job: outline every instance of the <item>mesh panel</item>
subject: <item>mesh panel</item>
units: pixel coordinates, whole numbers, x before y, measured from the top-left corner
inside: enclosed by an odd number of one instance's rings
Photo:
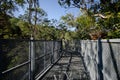
[[[30,66],[29,59],[31,58],[29,53],[30,53],[32,48],[34,49],[35,57],[35,75],[34,77],[38,74],[40,73],[48,67],[53,61],[54,64],[55,60],[57,60],[60,56],[59,51],[61,48],[61,41],[48,41],[32,40],[32,41],[34,46],[32,47],[31,48],[30,40],[0,40],[0,80],[29,80],[30,78]],[[12,69],[12,68],[16,68],[17,69]],[[20,65],[25,64],[22,66]],[[7,72],[5,71],[8,70]],[[18,67],[19,66],[21,67]],[[13,70],[10,70],[11,69]],[[3,73],[4,72],[6,73]]]
[[[29,65],[25,65],[25,66],[19,68],[4,74],[5,75],[3,75],[1,80],[29,80]]]
[[[0,40],[0,72],[2,72],[13,67],[18,65],[24,62],[28,61],[29,55],[29,41],[21,40]],[[28,69],[29,69],[27,65],[24,66],[18,69],[11,71],[13,72],[8,72],[8,73],[3,75],[2,78],[4,80],[15,80],[13,79],[17,80],[21,80],[19,79],[23,77],[23,75],[24,75],[28,73]],[[28,76],[24,76],[25,79],[29,76],[27,75]]]
[[[82,48],[81,52],[84,57],[85,63],[89,72],[91,79],[92,80],[118,80],[120,79],[119,76],[120,78],[120,42],[119,42],[120,40],[100,40],[92,41],[88,40],[86,41],[81,41],[81,50]]]
[[[35,45],[35,54],[36,58],[38,58],[35,62],[35,67],[36,71],[35,69],[35,75],[37,75],[43,71],[51,64],[55,62],[60,56],[59,51],[61,47],[61,44],[60,43],[62,42],[58,41],[34,41]]]
[[[120,66],[117,66],[120,64],[119,61],[120,63],[119,57],[120,53],[118,54],[117,50],[118,52],[119,48],[118,46],[120,45],[119,43],[102,43],[102,47],[105,47],[101,49],[103,49],[103,55],[104,53],[103,58],[103,70],[104,80],[117,80],[117,74],[119,74],[119,71],[118,71],[120,67]]]

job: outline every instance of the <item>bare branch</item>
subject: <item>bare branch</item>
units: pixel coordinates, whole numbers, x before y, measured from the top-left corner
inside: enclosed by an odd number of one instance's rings
[[[102,15],[104,14],[96,14],[93,16],[98,17],[100,17],[104,19],[109,17]]]

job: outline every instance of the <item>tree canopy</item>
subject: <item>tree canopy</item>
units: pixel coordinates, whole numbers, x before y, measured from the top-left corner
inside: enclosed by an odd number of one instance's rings
[[[120,1],[118,0],[58,0],[58,4],[59,2],[60,6],[64,6],[65,8],[69,7],[76,8],[80,8],[82,15],[76,16],[76,17],[70,13],[67,14],[62,16],[60,21],[54,19],[50,20],[47,17],[48,14],[41,8],[39,4],[39,0],[2,0],[0,3],[0,38],[7,38],[5,39],[12,38],[17,38],[26,39],[30,38],[31,35],[31,33],[35,40],[36,39],[54,40],[59,39],[90,39],[91,36],[97,36],[97,38],[101,36],[103,38],[119,38],[120,36]],[[18,10],[19,10],[20,6],[21,8],[25,8],[25,13],[17,18],[15,17],[13,13]],[[74,29],[74,30],[71,29],[75,28]]]
[[[85,17],[84,15],[86,15],[86,19],[91,18],[90,20],[94,18],[94,22],[93,20],[89,22],[86,21],[86,24],[87,24],[90,26],[91,27],[95,27],[91,29],[93,30],[89,29],[90,30],[91,30],[89,34],[96,36],[102,37],[103,38],[119,38],[120,36],[119,37],[120,32],[120,28],[119,26],[120,22],[119,18],[120,14],[119,15],[120,11],[120,1],[118,0],[58,0],[58,2],[60,5],[65,7],[65,8],[69,7],[80,8],[83,13],[87,13],[77,18],[77,20],[80,28],[81,24],[84,29],[83,30],[87,28],[87,25],[86,26],[85,23],[85,21],[84,21],[83,21]],[[91,23],[94,23],[94,26],[91,26]],[[98,32],[100,33],[97,33],[97,35],[96,34],[96,32]],[[81,32],[80,30],[79,32]],[[89,32],[88,30],[87,32]]]

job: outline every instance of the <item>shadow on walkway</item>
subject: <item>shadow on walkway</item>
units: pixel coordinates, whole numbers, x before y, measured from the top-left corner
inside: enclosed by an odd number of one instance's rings
[[[80,53],[73,51],[65,51],[64,49],[64,53],[61,59],[60,59],[56,65],[54,65],[54,66],[46,75],[43,79],[44,80],[89,80],[89,76],[85,73],[87,73],[85,68],[84,65],[83,61],[82,60],[82,55],[81,57]]]

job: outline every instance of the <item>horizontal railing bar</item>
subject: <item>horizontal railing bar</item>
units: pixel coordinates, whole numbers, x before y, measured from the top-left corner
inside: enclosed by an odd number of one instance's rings
[[[1,42],[2,40],[7,41],[13,40],[20,41],[39,41],[44,42],[42,41],[49,42],[61,42],[61,40],[36,40],[24,39],[0,39]]]
[[[53,67],[55,63],[50,65],[48,67],[38,75],[37,76],[35,80],[41,80],[46,73]],[[56,62],[58,62],[60,60],[58,59]]]
[[[37,78],[42,74],[44,74],[44,71],[48,70],[51,66],[53,64],[49,64],[49,65],[45,67],[47,68],[45,68],[38,74],[37,74],[35,78]]]
[[[48,42],[61,42],[61,40],[30,40],[33,41],[40,41],[45,42],[43,41]]]
[[[104,43],[120,43],[120,39],[100,39],[101,42]],[[85,42],[89,43],[93,42],[97,42],[98,40],[79,40],[83,42],[81,43],[87,43]]]
[[[44,74],[48,74],[47,73],[56,63],[61,59],[62,55],[56,60],[56,62],[55,62],[49,66],[48,67],[48,68],[38,74],[35,78],[35,80],[40,80],[46,75]],[[63,53],[63,52],[62,51],[62,53]]]
[[[52,51],[48,52],[46,53],[48,54],[45,54],[34,59],[38,60],[43,57],[47,55],[51,55],[50,54]],[[60,50],[54,50],[54,52],[58,51]]]
[[[46,53],[48,54],[45,54],[36,58],[35,59],[35,60],[39,60],[41,58],[47,56],[45,55],[50,55],[50,53]]]
[[[21,67],[31,62],[29,61],[31,60],[27,61],[23,63],[11,68],[2,72],[2,74],[5,74],[12,71]]]
[[[21,67],[29,63],[30,63],[30,61],[26,61],[26,62],[20,64],[16,66],[6,70],[1,73],[4,74],[5,74],[12,71]],[[39,57],[35,58],[37,60],[49,54],[49,56],[51,52],[48,52],[48,53]],[[57,51],[59,50],[54,50],[54,52]]]

